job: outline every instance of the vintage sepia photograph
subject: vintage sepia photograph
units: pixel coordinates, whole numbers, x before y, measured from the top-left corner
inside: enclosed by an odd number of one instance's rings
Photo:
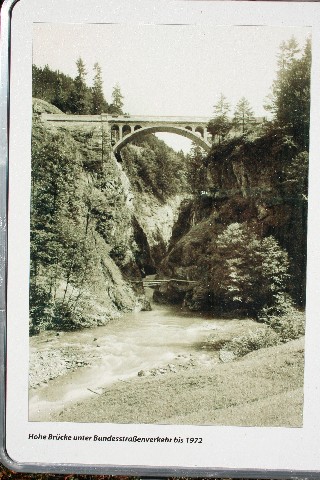
[[[125,424],[247,426],[270,427],[303,427],[304,345],[306,288],[309,137],[311,49],[311,28],[288,26],[117,24],[79,24],[35,23],[33,27],[31,192],[30,196],[29,421]]]

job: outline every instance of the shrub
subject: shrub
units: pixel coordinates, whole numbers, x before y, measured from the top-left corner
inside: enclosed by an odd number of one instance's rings
[[[281,342],[285,343],[285,342],[296,339],[304,335],[305,331],[305,313],[295,308],[290,297],[283,295],[277,295],[275,304],[271,307],[264,307],[259,314],[259,321],[261,321],[272,328],[273,330],[277,332],[281,339]]]
[[[120,266],[124,264],[127,256],[128,250],[128,249],[124,242],[119,242],[119,243],[113,246],[109,253],[110,256],[118,266]]]
[[[268,308],[273,306],[277,301],[279,295],[284,295],[287,287],[289,276],[288,272],[289,266],[289,261],[287,252],[281,248],[277,241],[272,236],[261,238],[246,224],[232,223],[210,244],[209,251],[211,261],[208,286],[212,292],[216,302],[222,305],[229,310],[241,310],[247,314],[256,316],[263,306]]]
[[[305,316],[304,312],[297,310],[293,305],[291,299],[283,296],[279,296],[277,304],[272,307],[263,309],[259,317],[260,321],[262,321],[266,324],[266,328],[261,328],[254,332],[250,332],[249,334],[236,337],[232,340],[224,344],[220,352],[231,352],[234,357],[242,357],[252,351],[288,342],[299,338],[305,334]]]
[[[75,305],[62,302],[64,301],[56,301],[53,313],[52,324],[52,329],[59,329],[65,331],[69,331],[76,330],[81,327],[84,322],[82,314],[83,310],[80,304],[75,306]]]
[[[296,339],[304,335],[305,331],[305,313],[293,308],[291,312],[285,315],[280,317],[274,316],[268,318],[266,322],[279,336],[283,343]]]
[[[265,328],[261,328],[254,332],[249,332],[249,334],[236,337],[225,345],[222,350],[232,352],[235,357],[241,357],[255,350],[272,346],[278,345],[281,341],[279,336],[270,326]]]
[[[51,323],[53,306],[50,291],[42,286],[38,285],[31,281],[30,284],[30,307],[29,314],[30,312],[29,331],[30,335],[35,335],[49,327]]]
[[[289,313],[295,310],[291,296],[285,294],[282,292],[274,295],[274,301],[272,305],[266,305],[262,308],[258,314],[258,321],[268,324],[268,319],[271,317],[280,317]]]
[[[305,334],[305,317],[304,313],[297,310],[282,317],[271,317],[269,321],[269,325],[280,335],[281,341],[285,343],[285,342],[299,338]]]

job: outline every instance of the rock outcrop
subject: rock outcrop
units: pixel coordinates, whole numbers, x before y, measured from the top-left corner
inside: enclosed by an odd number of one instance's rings
[[[191,307],[203,309],[209,308],[205,285],[209,255],[212,261],[213,244],[216,238],[232,223],[245,224],[261,239],[272,235],[282,248],[288,252],[290,259],[290,271],[292,278],[289,289],[290,293],[298,304],[304,305],[305,289],[307,206],[306,196],[307,184],[307,153],[298,151],[295,145],[279,132],[251,140],[247,138],[233,139],[215,148],[206,160],[206,183],[195,199],[182,202],[179,218],[173,228],[169,250],[158,270],[160,277],[173,278],[181,278],[199,281],[198,286],[169,283],[161,286],[155,295],[156,300],[173,303],[182,302]]]

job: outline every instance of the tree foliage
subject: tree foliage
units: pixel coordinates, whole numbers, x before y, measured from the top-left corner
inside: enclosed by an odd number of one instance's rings
[[[32,93],[33,97],[42,99],[56,106],[60,109],[65,112],[67,111],[67,99],[70,94],[73,87],[74,81],[71,77],[58,71],[52,71],[47,64],[44,68],[33,65],[32,68]]]
[[[86,68],[82,59],[80,58],[76,61],[77,69],[77,75],[74,79],[58,71],[52,71],[47,64],[44,68],[33,65],[32,69],[33,81],[33,97],[44,100],[56,106],[65,113],[82,114],[88,114],[113,113],[113,107],[109,106],[105,98],[103,91],[102,69],[98,63],[94,63],[94,73],[93,86],[89,87],[87,83],[87,77]]]
[[[308,39],[303,50],[299,50],[296,39],[292,38],[288,41],[281,44],[278,60],[278,68],[277,77],[273,84],[271,94],[266,108],[273,113],[275,125],[279,126],[295,139],[302,150],[307,150],[309,142],[310,92],[311,51],[311,41]]]
[[[218,101],[214,107],[214,115],[207,126],[208,132],[212,135],[213,139],[218,138],[218,143],[225,139],[232,127],[232,125],[228,115],[230,111],[230,105],[227,101],[226,97],[221,93]]]
[[[110,106],[109,110],[111,114],[119,115],[123,114],[123,107],[124,105],[123,100],[124,98],[121,92],[121,89],[119,84],[118,83],[114,86],[112,94],[112,102]]]
[[[89,244],[80,220],[84,212],[85,206],[80,198],[77,186],[81,173],[81,164],[70,143],[65,141],[62,134],[51,134],[45,131],[39,126],[35,125],[32,147],[32,187],[31,210],[31,262],[30,283],[31,307],[30,312],[34,332],[41,328],[43,323],[53,325],[57,308],[68,308],[71,312],[78,307],[84,278],[91,270],[92,249]],[[59,287],[65,291],[61,300],[56,300]],[[78,290],[77,295],[72,295],[71,291],[75,286]]]
[[[94,71],[95,73],[93,86],[91,92],[92,103],[91,108],[91,113],[95,115],[96,114],[106,113],[108,110],[108,105],[104,97],[103,88],[102,71],[100,66],[98,63],[94,63]]]
[[[276,303],[280,294],[286,294],[288,286],[289,274],[289,260],[287,252],[282,249],[277,241],[271,236],[261,238],[245,223],[231,223],[218,236],[211,241],[206,251],[205,261],[207,265],[205,279],[200,289],[203,298],[209,298],[211,304],[214,309],[220,308],[224,311],[233,310],[239,310],[243,313],[256,316],[262,308],[269,307]]]
[[[86,83],[86,79],[87,73],[83,61],[80,57],[76,63],[78,73],[74,81],[74,84],[67,101],[68,108],[71,113],[82,114],[86,114],[90,113],[91,96],[91,92]]]
[[[288,252],[290,257],[290,272],[295,275],[296,281],[291,283],[291,293],[298,304],[304,305],[305,301],[307,221],[308,176],[308,151],[300,151],[300,147],[293,137],[286,134],[281,128],[273,126],[265,133],[257,138],[243,137],[236,137],[214,147],[207,160],[208,168],[208,176],[214,184],[219,186],[218,195],[222,198],[229,198],[225,211],[228,216],[228,221],[242,221],[237,213],[243,210],[241,202],[250,204],[247,215],[259,225],[263,235],[273,235]],[[231,201],[235,205],[231,209]]]
[[[252,108],[251,108],[248,100],[244,97],[242,97],[236,106],[233,119],[233,126],[237,129],[244,133],[250,130],[255,121],[255,119]]]
[[[149,192],[157,197],[159,200],[164,201],[169,197],[184,192],[188,190],[187,179],[187,161],[182,153],[177,153],[163,142],[152,135],[145,135],[139,140],[137,140],[135,145],[128,145],[122,151],[123,165],[129,177],[132,184],[137,191],[144,192]]]
[[[206,191],[208,182],[207,179],[207,171],[205,159],[206,159],[206,152],[197,144],[193,143],[189,154],[186,155],[186,159],[188,168],[187,173],[188,182],[190,186],[192,193],[197,194]]]
[[[36,333],[44,328],[73,329],[89,324],[85,314],[87,289],[103,288],[106,282],[101,270],[105,261],[111,262],[107,251],[119,268],[134,260],[130,252],[133,235],[130,229],[131,215],[127,207],[123,186],[115,163],[111,161],[102,165],[100,161],[100,152],[91,151],[100,167],[92,171],[84,170],[84,156],[81,149],[87,144],[86,131],[81,139],[80,133],[73,132],[74,138],[68,133],[49,129],[35,117],[33,126],[32,147],[31,243],[30,300],[31,333]]]
[[[256,138],[244,137],[227,140],[219,145],[215,144],[209,157],[208,164],[211,174],[221,186],[225,183],[225,179],[230,178],[230,167],[236,173],[237,185],[243,195],[249,196],[257,203],[253,195],[258,195],[268,211],[273,211],[274,219],[271,224],[263,227],[264,234],[272,234],[289,253],[291,261],[290,272],[295,274],[297,281],[292,283],[291,292],[295,301],[300,305],[305,305],[306,272],[308,173],[308,154],[309,132],[311,45],[309,39],[301,49],[293,37],[281,44],[278,59],[278,71],[269,100],[268,108],[273,114],[273,120],[265,125]],[[262,225],[269,222],[257,219]]]

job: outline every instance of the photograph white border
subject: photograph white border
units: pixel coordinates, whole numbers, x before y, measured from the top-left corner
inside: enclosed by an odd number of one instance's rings
[[[91,1],[89,6],[85,0],[71,0],[67,2],[60,0],[21,0],[13,7],[11,30],[10,117],[9,180],[7,334],[7,372],[5,448],[8,457],[18,464],[71,465],[86,467],[117,468],[122,472],[141,472],[161,468],[163,472],[205,472],[212,474],[229,470],[233,472],[267,470],[273,471],[320,472],[320,357],[319,353],[320,325],[317,314],[320,310],[319,269],[320,264],[318,194],[320,190],[319,144],[320,134],[320,87],[320,7],[319,3],[233,2],[163,0],[159,2],[148,0],[131,1],[121,0]],[[32,79],[32,26],[33,22],[74,23],[120,23],[136,25],[140,23],[179,24],[312,26],[312,55],[309,209],[308,226],[307,314],[304,421],[302,428],[235,427],[166,425],[138,425],[28,422],[28,347],[29,337],[28,309],[30,208]],[[46,435],[50,434],[155,437],[161,436],[178,437],[203,437],[203,444],[91,442],[28,440],[31,433]]]

